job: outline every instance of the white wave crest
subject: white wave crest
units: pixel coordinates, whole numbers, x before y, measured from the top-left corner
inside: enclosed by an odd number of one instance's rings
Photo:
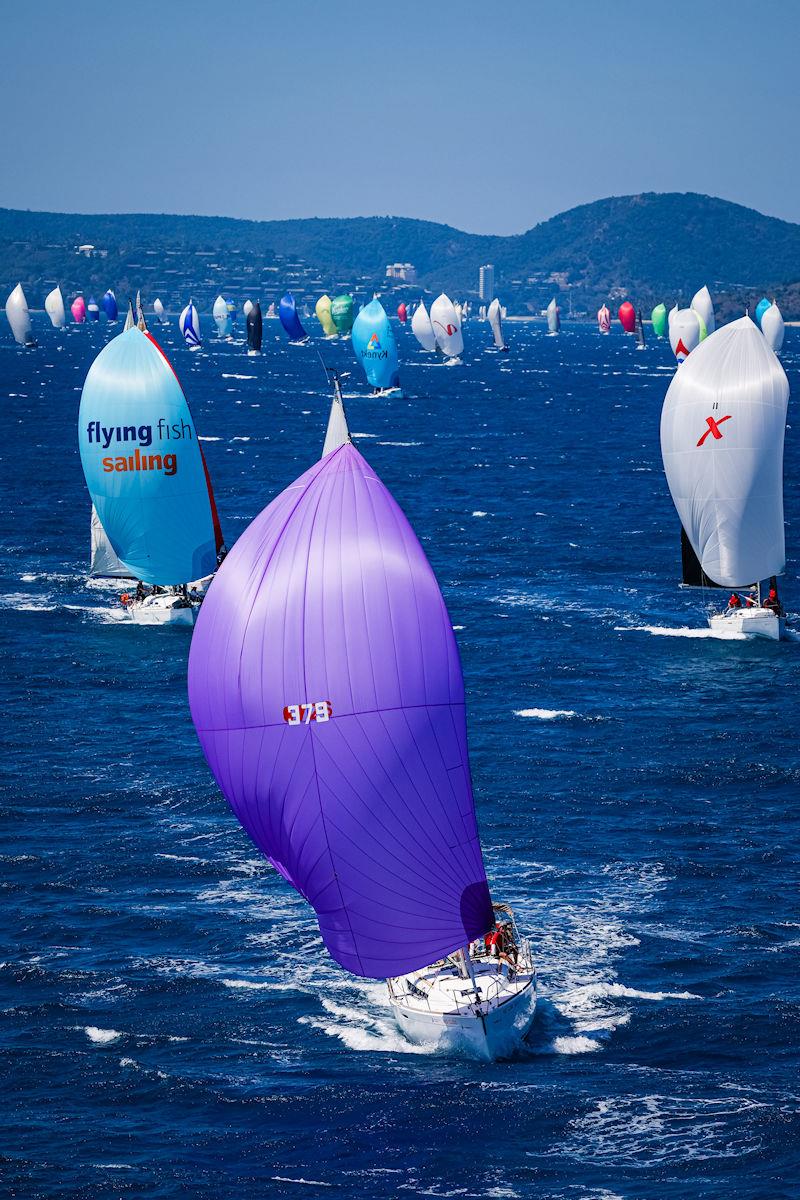
[[[540,708],[529,708],[531,709],[514,710],[514,715],[527,718],[535,718],[543,720],[553,720],[559,718],[572,718],[578,715],[574,710],[555,710]]]
[[[121,1032],[113,1029],[104,1029],[92,1026],[88,1026],[84,1028],[84,1032],[91,1042],[98,1044],[111,1044],[117,1041],[124,1036]]]

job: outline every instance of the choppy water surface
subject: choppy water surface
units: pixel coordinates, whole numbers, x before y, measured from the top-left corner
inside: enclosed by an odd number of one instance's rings
[[[0,995],[3,1077],[2,1192],[27,1197],[457,1196],[603,1200],[698,1196],[795,1197],[800,1194],[798,1047],[798,673],[800,646],[708,638],[700,596],[677,590],[678,527],[660,467],[657,418],[673,367],[663,342],[638,354],[629,338],[573,328],[551,339],[537,326],[510,326],[511,354],[489,353],[489,327],[468,323],[464,368],[436,366],[399,330],[406,400],[389,403],[359,396],[355,376],[346,382],[348,415],[360,447],[408,513],[440,578],[463,653],[479,821],[495,896],[511,901],[537,945],[541,1002],[527,1050],[513,1061],[484,1065],[418,1052],[395,1033],[381,985],[348,978],[322,955],[311,910],[259,858],[216,791],[193,733],[184,692],[188,631],[122,626],[110,617],[114,591],[84,584],[90,513],[75,442],[77,407],[85,373],[106,329],[42,330],[35,354],[0,344],[4,505],[0,626],[9,699],[5,712]],[[289,348],[267,322],[263,358],[246,358],[243,345],[211,344],[192,356],[170,324],[163,337],[202,433],[229,544],[264,504],[319,456],[329,404],[316,347],[335,365],[350,364],[349,343]],[[787,441],[788,605],[800,610],[798,441],[790,427]],[[785,360],[797,398],[797,334],[789,330]]]

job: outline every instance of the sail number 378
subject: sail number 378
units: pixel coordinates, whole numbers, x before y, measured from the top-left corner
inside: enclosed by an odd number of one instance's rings
[[[332,705],[328,700],[318,702],[308,702],[301,704],[294,704],[284,707],[283,712],[284,721],[290,725],[309,724],[313,721],[322,722],[328,721],[332,715]]]

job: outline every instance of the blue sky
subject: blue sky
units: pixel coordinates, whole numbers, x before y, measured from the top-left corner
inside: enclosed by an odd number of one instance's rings
[[[602,197],[643,191],[700,191],[724,197],[790,220],[800,221],[800,163],[796,151],[800,90],[800,3],[727,0],[637,6],[612,0],[439,0],[371,3],[250,0],[249,4],[139,0],[125,5],[41,1],[3,8],[1,58],[8,107],[0,129],[1,205],[49,210],[191,212],[256,218],[392,214],[434,219],[476,232],[515,233],[568,207]]]

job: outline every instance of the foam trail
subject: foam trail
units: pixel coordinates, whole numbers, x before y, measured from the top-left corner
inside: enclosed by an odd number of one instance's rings
[[[539,708],[529,708],[531,709],[514,710],[514,715],[527,718],[537,718],[543,720],[553,720],[559,718],[571,718],[578,715],[574,710],[554,710]]]

